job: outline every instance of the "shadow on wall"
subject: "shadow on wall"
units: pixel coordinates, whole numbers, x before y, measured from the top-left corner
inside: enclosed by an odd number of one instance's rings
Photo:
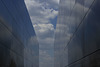
[[[10,67],[16,67],[16,64],[12,58],[9,66]]]
[[[5,67],[9,66],[10,56],[10,51],[9,52],[8,47],[10,50],[11,47],[11,42],[12,44],[11,37],[11,33],[9,32],[8,31],[6,27],[5,28],[6,24],[0,16],[0,67]],[[4,27],[4,25],[5,25],[5,26]]]
[[[18,48],[21,47],[17,45],[20,45],[20,42],[16,39],[12,33],[11,27],[9,25],[8,26],[6,22],[4,22],[4,20],[0,18],[0,67],[15,67],[20,66],[18,67],[23,67],[24,62],[23,57],[24,56],[20,57],[19,58],[18,54],[23,55],[23,46],[22,48]]]

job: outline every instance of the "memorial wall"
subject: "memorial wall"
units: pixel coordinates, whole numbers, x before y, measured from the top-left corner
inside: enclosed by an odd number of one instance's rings
[[[100,67],[100,0],[60,0],[59,11],[58,19],[57,24],[55,35],[55,40],[54,47],[55,53],[54,58],[55,56],[54,61],[54,67]]]
[[[30,17],[26,8],[26,6],[24,2],[24,0],[0,0],[0,67],[39,67],[39,45],[37,40],[37,36],[36,35],[30,19]]]

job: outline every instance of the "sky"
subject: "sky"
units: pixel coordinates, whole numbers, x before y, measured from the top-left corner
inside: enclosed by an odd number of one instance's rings
[[[59,0],[25,0],[25,1],[29,14],[34,28],[39,42],[39,67],[54,67],[54,33],[56,26],[58,11]]]

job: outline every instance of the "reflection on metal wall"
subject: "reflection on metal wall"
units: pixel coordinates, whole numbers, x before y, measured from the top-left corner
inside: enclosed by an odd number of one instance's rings
[[[24,3],[24,0],[11,0],[13,1],[5,0],[0,0],[0,67],[39,67],[39,46],[35,32],[32,26],[30,18],[27,11],[26,7]]]
[[[60,6],[58,20],[56,29],[55,38],[55,43],[54,48],[55,52],[54,67],[100,67],[100,0],[60,0]]]

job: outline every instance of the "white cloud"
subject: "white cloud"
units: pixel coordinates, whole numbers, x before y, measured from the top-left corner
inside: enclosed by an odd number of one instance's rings
[[[53,9],[54,8],[50,8],[49,9],[48,4],[47,2],[41,2],[33,0],[25,0],[25,2],[27,6],[29,13],[31,17],[32,22],[33,24],[37,24],[40,23],[38,24],[43,23],[50,23],[50,19],[52,19],[56,17],[58,13],[58,11]],[[45,4],[45,5],[44,6],[44,4]]]
[[[46,67],[53,67],[54,61],[53,57],[51,55],[50,57],[50,53],[49,55],[47,51],[40,50],[40,65]]]
[[[53,35],[54,37],[54,32],[55,28],[54,30],[54,25],[49,22],[51,22],[50,20],[55,18],[58,14],[58,10],[57,10],[58,8],[59,0],[45,0],[47,1],[43,0],[25,0],[25,2],[27,6],[30,16],[30,17],[32,21],[33,26],[35,29],[40,46],[39,44],[40,53],[39,51],[40,55],[40,67],[53,67],[53,62],[54,56],[53,58],[53,54],[52,50],[53,52],[53,45],[54,39]]]
[[[59,4],[59,0],[52,0],[56,3]]]
[[[51,31],[53,32],[54,30],[54,28],[52,24],[36,24],[34,25],[33,25],[36,30],[37,30],[37,34],[41,34]]]

